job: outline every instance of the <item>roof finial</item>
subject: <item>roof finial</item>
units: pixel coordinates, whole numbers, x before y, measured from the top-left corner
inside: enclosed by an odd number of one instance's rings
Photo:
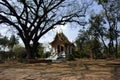
[[[61,27],[60,26],[59,33],[62,33],[63,32]]]
[[[61,26],[59,26],[56,30],[56,32],[57,34],[62,33],[63,33],[63,30]]]

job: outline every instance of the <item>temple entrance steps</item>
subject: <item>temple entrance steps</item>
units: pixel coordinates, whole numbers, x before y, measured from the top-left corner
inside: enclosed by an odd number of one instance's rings
[[[65,59],[65,54],[58,53],[60,54],[56,53],[52,53],[54,54],[50,54],[52,55],[46,59],[48,60],[52,60],[53,62],[60,61],[66,60]]]
[[[52,55],[46,59],[50,60],[57,60],[58,56],[55,52],[54,54],[50,54]]]

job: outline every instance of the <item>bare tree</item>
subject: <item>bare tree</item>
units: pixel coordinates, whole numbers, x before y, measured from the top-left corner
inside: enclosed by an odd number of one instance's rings
[[[85,3],[85,1],[83,0],[78,1],[76,0],[1,0],[0,3],[0,24],[8,24],[14,27],[18,32],[18,34],[22,40],[24,44],[28,54],[28,58],[32,59],[35,57],[35,53],[38,46],[38,40],[46,33],[52,29],[55,28],[56,25],[63,25],[69,22],[75,22],[79,24],[81,24],[80,20],[78,19],[82,16],[84,16],[84,14],[87,8],[91,3]]]

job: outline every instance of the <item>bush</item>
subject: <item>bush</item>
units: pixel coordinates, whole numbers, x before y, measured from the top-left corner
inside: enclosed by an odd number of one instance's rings
[[[0,51],[0,61],[2,61],[6,60],[7,57],[5,51]]]
[[[47,58],[52,54],[50,52],[47,52],[42,55],[44,56],[42,57]]]
[[[80,53],[81,58],[91,58],[89,57],[91,56],[86,53]]]
[[[9,52],[1,51],[0,52],[0,60],[4,61],[9,59],[13,59],[14,54],[13,53],[8,51]]]
[[[16,45],[13,49],[14,55],[16,60],[17,58],[18,61],[22,61],[27,58],[27,53],[25,49],[25,48],[20,45]]]
[[[73,54],[67,54],[66,57],[67,60],[75,60],[75,58]]]
[[[76,58],[81,58],[81,56],[79,52],[77,51],[73,53],[73,56]]]
[[[77,51],[73,53],[73,56],[76,58],[89,58],[91,56],[83,52],[81,52]]]
[[[96,59],[105,59],[105,56],[101,53],[97,53],[96,55]]]
[[[44,52],[41,52],[37,53],[36,57],[39,58],[48,58],[49,57],[51,53],[50,52],[42,53]]]

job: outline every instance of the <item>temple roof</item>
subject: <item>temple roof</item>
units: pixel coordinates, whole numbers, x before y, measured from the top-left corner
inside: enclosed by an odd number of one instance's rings
[[[57,33],[54,39],[50,44],[53,45],[51,44],[62,43],[67,44],[71,44],[71,43],[65,35],[61,32],[62,33]]]

